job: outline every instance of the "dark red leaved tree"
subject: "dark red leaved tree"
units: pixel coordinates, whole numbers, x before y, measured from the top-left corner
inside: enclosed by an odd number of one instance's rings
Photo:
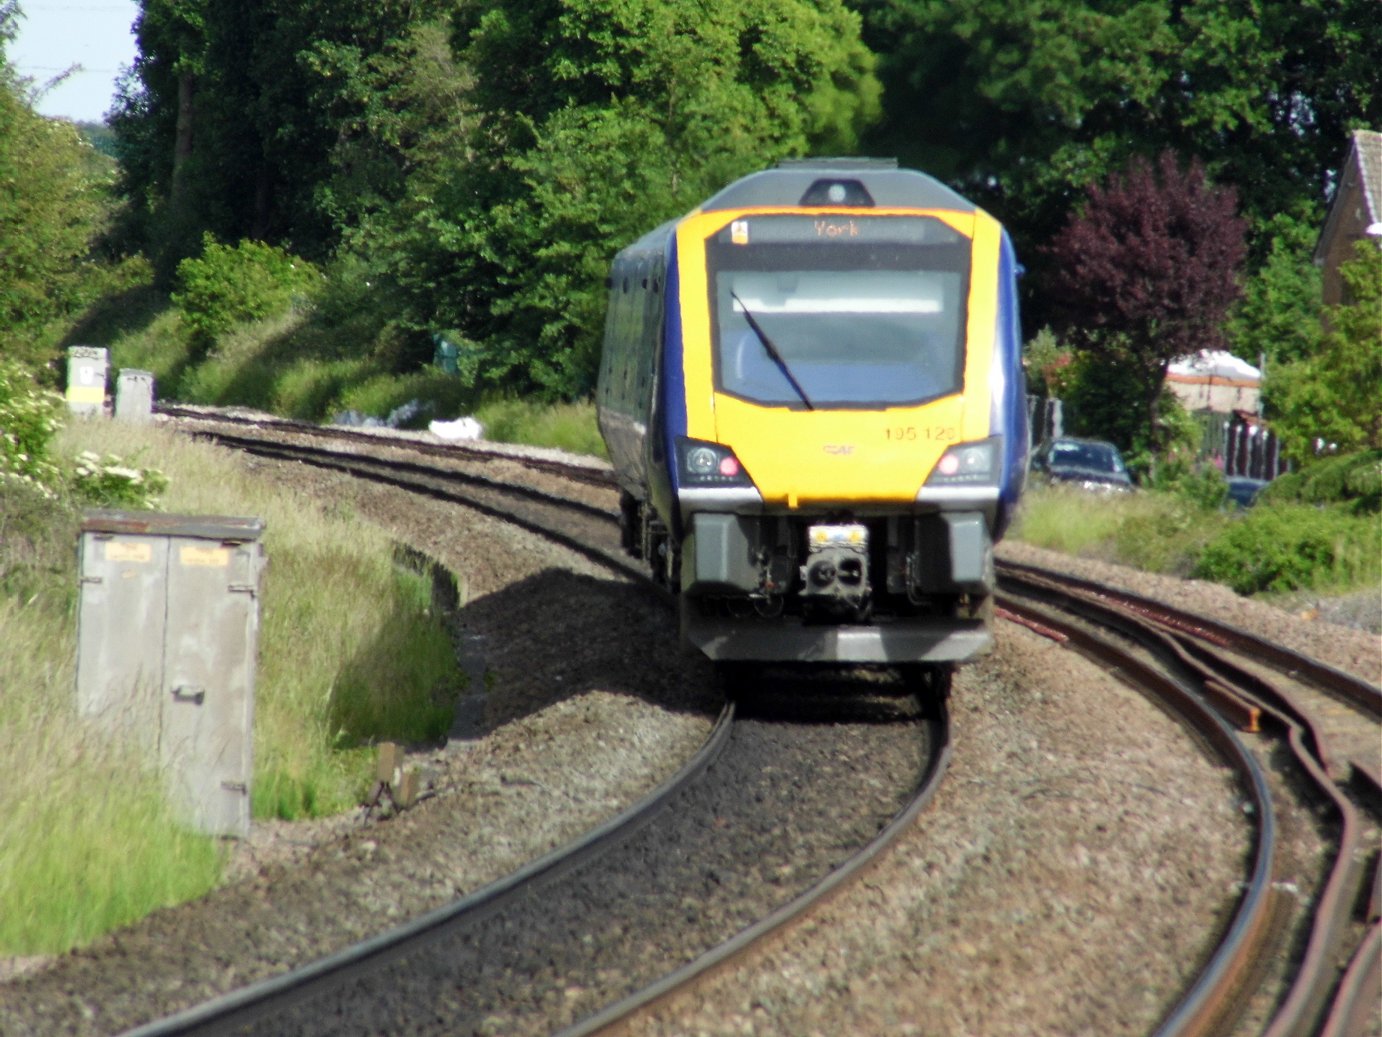
[[[1183,170],[1174,154],[1167,150],[1154,167],[1145,158],[1134,158],[1123,173],[1112,175],[1104,185],[1092,185],[1084,209],[1072,214],[1046,251],[1054,261],[1051,289],[1059,333],[1076,347],[1091,352],[1099,363],[1127,372],[1139,388],[1141,399],[1127,402],[1142,409],[1147,444],[1156,450],[1162,445],[1157,406],[1167,369],[1172,360],[1199,350],[1224,347],[1223,323],[1228,309],[1241,292],[1237,274],[1245,253],[1245,221],[1236,215],[1236,192],[1209,184],[1198,160]]]

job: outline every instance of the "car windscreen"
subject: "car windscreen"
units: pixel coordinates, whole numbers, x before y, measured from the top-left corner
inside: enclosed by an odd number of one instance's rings
[[[1121,474],[1125,473],[1125,468],[1121,457],[1116,449],[1108,444],[1095,443],[1058,442],[1052,446],[1050,461],[1051,465],[1058,468],[1062,467],[1089,471]]]
[[[932,217],[864,217],[769,215],[736,221],[706,242],[717,389],[756,402],[793,405],[807,400],[814,407],[869,407],[921,402],[958,391],[962,383],[970,240]]]

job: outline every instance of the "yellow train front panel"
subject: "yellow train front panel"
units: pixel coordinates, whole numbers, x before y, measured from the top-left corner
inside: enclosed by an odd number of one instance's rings
[[[958,443],[980,439],[990,434],[989,366],[992,362],[997,301],[996,267],[1001,231],[997,223],[981,212],[890,210],[870,212],[864,225],[858,212],[774,209],[705,212],[685,219],[676,231],[681,272],[682,360],[688,436],[732,447],[769,509],[911,503],[943,452]],[[773,227],[791,226],[783,217],[810,222],[797,232],[829,240],[833,232],[848,247],[851,230],[857,237],[900,217],[931,221],[964,238],[969,257],[961,332],[962,370],[957,384],[938,398],[895,405],[865,399],[830,401],[752,399],[726,389],[725,346],[716,343],[715,290],[708,275],[711,239],[729,240],[728,255],[739,245],[748,246]],[[734,294],[734,308],[753,309]],[[838,279],[846,275],[828,272],[821,276]],[[873,276],[875,281],[888,277],[886,270]],[[754,305],[773,305],[760,299]]]

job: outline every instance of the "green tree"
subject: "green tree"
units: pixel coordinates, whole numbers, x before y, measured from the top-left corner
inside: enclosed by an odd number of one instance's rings
[[[1382,249],[1366,239],[1355,244],[1355,257],[1341,266],[1350,302],[1327,309],[1327,329],[1321,350],[1314,356],[1268,369],[1264,391],[1265,411],[1291,458],[1305,464],[1320,454],[1382,448],[1382,299]]]
[[[486,346],[482,377],[489,382],[556,396],[579,395],[593,383],[606,264],[617,249],[735,178],[785,155],[853,150],[859,129],[877,114],[879,93],[870,55],[859,40],[859,20],[836,0],[749,0],[745,4],[695,7],[638,0],[503,0],[464,9],[456,27],[462,61],[474,72],[477,126],[469,155],[420,220],[432,240],[410,254],[414,283],[428,294],[415,302],[438,327],[454,327]]]
[[[41,357],[42,330],[53,320],[68,313],[82,301],[95,246],[111,214],[111,175],[108,161],[83,142],[71,122],[45,119],[33,110],[27,88],[2,52],[5,44],[13,40],[20,15],[18,3],[0,4],[0,186],[0,332],[8,341],[7,354],[25,353],[31,361]]]
[[[1382,5],[1373,0],[854,0],[865,21],[865,41],[877,52],[886,98],[885,116],[869,142],[875,153],[892,154],[951,183],[1003,219],[1013,231],[1021,254],[1041,263],[1033,248],[1053,235],[1084,185],[1121,168],[1134,154],[1155,155],[1166,149],[1202,156],[1214,182],[1233,186],[1251,226],[1263,232],[1263,247],[1254,246],[1254,264],[1265,258],[1275,214],[1319,208],[1352,128],[1382,125]],[[1044,298],[1030,298],[1027,314],[1044,324]]]
[[[1268,223],[1263,231],[1267,242],[1267,257],[1255,275],[1246,279],[1244,296],[1233,310],[1228,325],[1228,336],[1236,355],[1255,361],[1264,356],[1270,365],[1305,359],[1317,353],[1321,340],[1321,275],[1312,258],[1318,234],[1318,221],[1282,214]]]
[[[162,274],[168,278],[180,259],[195,253],[204,231],[222,240],[255,239],[282,245],[318,260],[335,248],[339,231],[328,186],[336,177],[337,150],[344,126],[360,118],[370,94],[360,79],[368,58],[405,34],[410,25],[450,5],[444,0],[373,3],[314,0],[245,0],[232,4],[200,0],[143,0],[137,26],[140,52],[113,119],[128,194],[136,206],[132,232],[155,245]]]

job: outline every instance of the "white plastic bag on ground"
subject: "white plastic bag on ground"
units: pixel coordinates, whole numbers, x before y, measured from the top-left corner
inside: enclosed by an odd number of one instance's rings
[[[478,440],[483,438],[484,427],[473,417],[465,416],[452,421],[431,421],[428,427],[431,432],[442,438],[450,440]]]

